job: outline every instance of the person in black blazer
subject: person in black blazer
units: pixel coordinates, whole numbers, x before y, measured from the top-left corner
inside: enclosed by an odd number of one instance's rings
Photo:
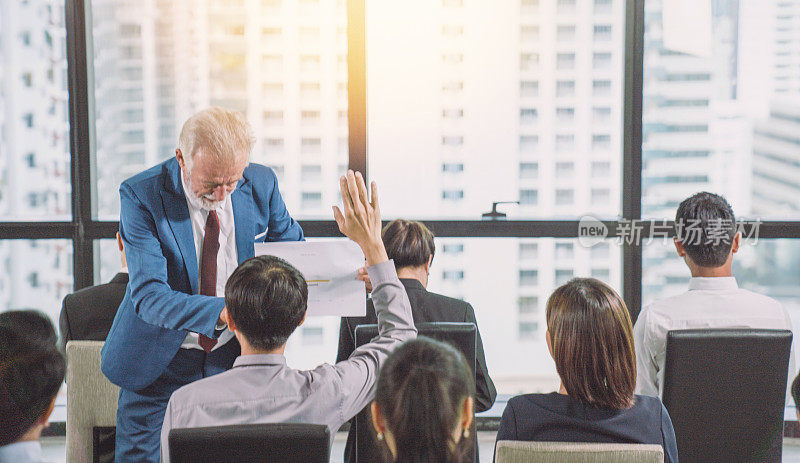
[[[563,442],[613,443],[637,443],[662,445],[665,463],[678,463],[678,453],[674,429],[667,410],[657,397],[635,395],[636,375],[636,362],[630,317],[624,302],[614,290],[602,282],[592,278],[574,278],[554,291],[547,302],[546,313],[547,328],[546,339],[550,353],[554,360],[561,382],[560,391],[547,394],[527,394],[514,397],[509,400],[502,416],[496,440]]]
[[[107,283],[85,288],[66,296],[63,301],[59,321],[62,348],[66,348],[66,343],[71,340],[92,340],[105,341],[127,287],[128,281],[127,265],[123,245],[118,232],[116,237],[121,256],[122,270],[118,273]]]
[[[425,225],[419,222],[397,219],[386,225],[383,230],[382,236],[389,258],[393,259],[400,280],[407,292],[411,305],[415,324],[425,322],[467,322],[477,324],[473,308],[468,302],[426,291],[429,271],[435,251],[434,235]],[[497,392],[489,375],[480,334],[478,329],[476,348],[476,383],[475,412],[481,412],[489,409],[494,403]],[[355,348],[355,329],[358,325],[378,323],[372,301],[368,299],[365,317],[342,317],[337,362],[347,359]],[[345,450],[345,463],[355,462],[355,434],[351,428]]]

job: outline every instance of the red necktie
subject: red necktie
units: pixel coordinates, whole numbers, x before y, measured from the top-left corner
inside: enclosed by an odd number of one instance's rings
[[[210,211],[206,223],[201,257],[200,274],[200,295],[216,296],[217,268],[217,257],[219,249],[219,236],[220,230],[218,218],[215,211]],[[216,344],[218,339],[209,338],[203,334],[199,334],[198,342],[205,352],[209,353]]]

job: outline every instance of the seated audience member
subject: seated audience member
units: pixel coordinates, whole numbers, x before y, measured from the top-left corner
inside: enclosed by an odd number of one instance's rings
[[[59,319],[62,347],[66,348],[66,343],[71,340],[86,340],[105,341],[112,324],[118,308],[125,294],[128,282],[128,272],[123,243],[118,232],[115,238],[121,255],[122,269],[107,283],[89,287],[68,295],[64,298]]]
[[[333,365],[325,364],[307,372],[289,368],[283,355],[287,339],[305,318],[308,294],[306,281],[297,269],[279,258],[265,256],[248,259],[233,272],[225,287],[225,308],[222,312],[230,329],[239,341],[242,349],[231,370],[179,388],[169,400],[161,434],[162,461],[169,461],[168,435],[172,428],[196,427],[253,423],[298,422],[328,425],[332,437],[340,426],[366,406],[372,398],[378,371],[390,353],[403,342],[416,337],[409,301],[381,240],[381,225],[376,185],[372,183],[372,201],[368,201],[366,188],[360,174],[349,173],[340,180],[345,214],[334,206],[334,216],[341,232],[358,244],[365,254],[369,275],[374,286],[373,292],[380,334],[370,343],[356,349],[348,359]]]
[[[42,430],[47,427],[49,418],[54,408],[56,397],[64,378],[66,370],[66,361],[58,347],[55,331],[49,320],[38,311],[14,311],[0,313],[0,463],[17,463],[40,462],[43,456],[39,441]]]
[[[634,326],[634,340],[637,362],[637,394],[660,396],[662,390],[666,349],[667,331],[683,329],[733,328],[792,329],[789,315],[779,302],[769,297],[740,288],[732,274],[732,260],[740,245],[741,234],[737,232],[733,210],[722,196],[702,191],[686,199],[679,206],[675,217],[676,230],[675,247],[679,256],[683,258],[691,273],[687,292],[655,302],[642,310]],[[790,358],[790,375],[794,373],[794,354]]]
[[[575,278],[555,290],[548,300],[546,310],[547,331],[546,340],[561,381],[560,391],[548,394],[527,394],[510,399],[503,414],[496,440],[607,443],[632,443],[657,444],[663,446],[666,462],[678,462],[674,430],[668,412],[657,397],[634,395],[636,376],[636,362],[633,345],[631,321],[625,304],[614,290],[598,280],[590,278]]]
[[[401,282],[405,288],[411,304],[415,324],[426,322],[464,322],[477,324],[473,308],[469,303],[427,291],[429,270],[435,253],[434,236],[426,226],[419,222],[398,219],[389,223],[382,231],[382,238],[388,255],[394,262]],[[475,411],[482,412],[492,407],[496,397],[496,389],[489,375],[480,334],[478,330],[476,349],[476,365],[475,380],[476,384]],[[366,317],[343,317],[341,323],[337,362],[346,359],[355,349],[355,328],[359,325],[377,323],[373,303],[368,300]],[[345,450],[345,462],[355,462],[355,428],[351,427]]]
[[[471,371],[462,354],[447,344],[422,337],[405,343],[390,355],[379,373],[374,400],[371,406],[372,421],[378,441],[383,443],[384,462],[463,463],[475,438],[469,433],[473,415],[475,389]]]

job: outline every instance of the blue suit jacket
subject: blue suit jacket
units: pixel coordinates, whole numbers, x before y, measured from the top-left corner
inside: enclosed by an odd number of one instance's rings
[[[189,213],[180,177],[181,170],[176,159],[172,158],[125,181],[120,188],[121,207],[120,233],[125,245],[130,281],[102,351],[101,369],[111,382],[127,390],[137,391],[151,384],[160,376],[177,352],[189,331],[215,337],[215,326],[224,304],[224,298],[198,295],[198,264]],[[254,256],[254,242],[303,240],[303,230],[289,214],[279,192],[275,175],[270,168],[256,164],[249,164],[231,197],[235,227],[235,238],[239,263]]]

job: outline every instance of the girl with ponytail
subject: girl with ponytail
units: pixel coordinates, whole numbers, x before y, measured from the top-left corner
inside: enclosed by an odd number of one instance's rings
[[[423,463],[462,463],[472,447],[474,437],[472,428],[475,386],[474,377],[462,354],[449,345],[425,338],[419,338],[404,344],[389,357],[380,372],[377,383],[375,399],[371,406],[372,418],[377,440],[384,450],[384,462]]]

